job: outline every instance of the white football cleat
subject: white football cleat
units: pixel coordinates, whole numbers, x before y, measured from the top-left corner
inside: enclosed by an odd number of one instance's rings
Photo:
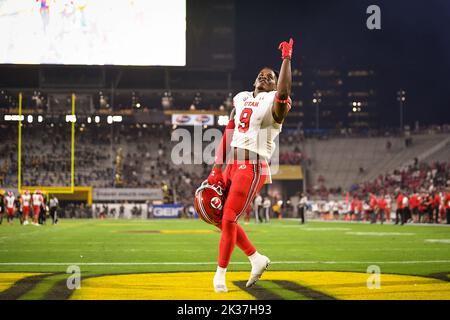
[[[252,268],[250,276],[250,277],[246,285],[247,288],[253,286],[260,278],[264,272],[268,267],[270,264],[270,259],[267,257],[263,255],[258,254],[258,257],[252,261],[251,260]]]
[[[225,278],[215,276],[213,280],[214,290],[216,293],[223,292],[228,292],[228,290],[225,282]]]

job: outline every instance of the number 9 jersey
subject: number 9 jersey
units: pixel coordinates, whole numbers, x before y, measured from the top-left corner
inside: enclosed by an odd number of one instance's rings
[[[255,97],[253,97],[253,92],[247,91],[239,92],[233,99],[233,103],[235,108],[235,127],[232,140],[230,145],[237,148],[246,149],[256,153],[263,157],[268,161],[272,156],[276,146],[274,141],[281,131],[282,125],[276,122],[272,115],[272,106],[274,102],[276,91],[265,92],[261,92]]]

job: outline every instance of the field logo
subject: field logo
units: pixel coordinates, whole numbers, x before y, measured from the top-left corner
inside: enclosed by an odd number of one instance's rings
[[[381,271],[379,266],[375,265],[370,265],[367,269],[367,273],[370,274],[370,275],[367,280],[367,288],[370,289],[380,289],[381,287]]]
[[[366,25],[369,30],[373,30],[375,29],[380,30],[381,28],[381,10],[379,6],[375,5],[369,5],[371,6],[367,7],[366,13],[371,15],[367,18],[366,23]]]
[[[81,287],[81,272],[80,267],[75,265],[72,265],[67,268],[66,273],[71,274],[68,278],[66,282],[67,288],[70,290],[80,289]]]

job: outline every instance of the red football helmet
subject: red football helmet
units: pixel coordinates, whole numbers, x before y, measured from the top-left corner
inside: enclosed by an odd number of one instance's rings
[[[209,185],[206,179],[199,188],[195,191],[194,206],[196,211],[201,219],[207,223],[215,226],[219,225],[222,219],[223,208],[224,198],[224,194],[223,190],[220,186],[216,185]]]

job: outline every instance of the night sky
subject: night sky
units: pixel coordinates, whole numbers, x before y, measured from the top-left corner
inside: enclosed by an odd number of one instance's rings
[[[333,1],[318,0],[310,1],[262,1],[246,0],[236,2],[236,68],[238,76],[251,84],[259,68],[266,65],[278,68],[280,61],[277,46],[283,40],[294,38],[294,52],[293,67],[312,66],[338,66],[343,64],[373,68],[378,73],[379,88],[378,97],[380,110],[387,115],[386,124],[397,123],[398,104],[396,100],[396,93],[399,88],[405,88],[407,92],[407,103],[405,107],[405,121],[411,124],[417,120],[421,123],[450,123],[450,1],[441,0],[421,1],[388,0],[384,1],[349,0]],[[381,7],[381,30],[368,30],[366,26],[366,8],[373,3]]]

